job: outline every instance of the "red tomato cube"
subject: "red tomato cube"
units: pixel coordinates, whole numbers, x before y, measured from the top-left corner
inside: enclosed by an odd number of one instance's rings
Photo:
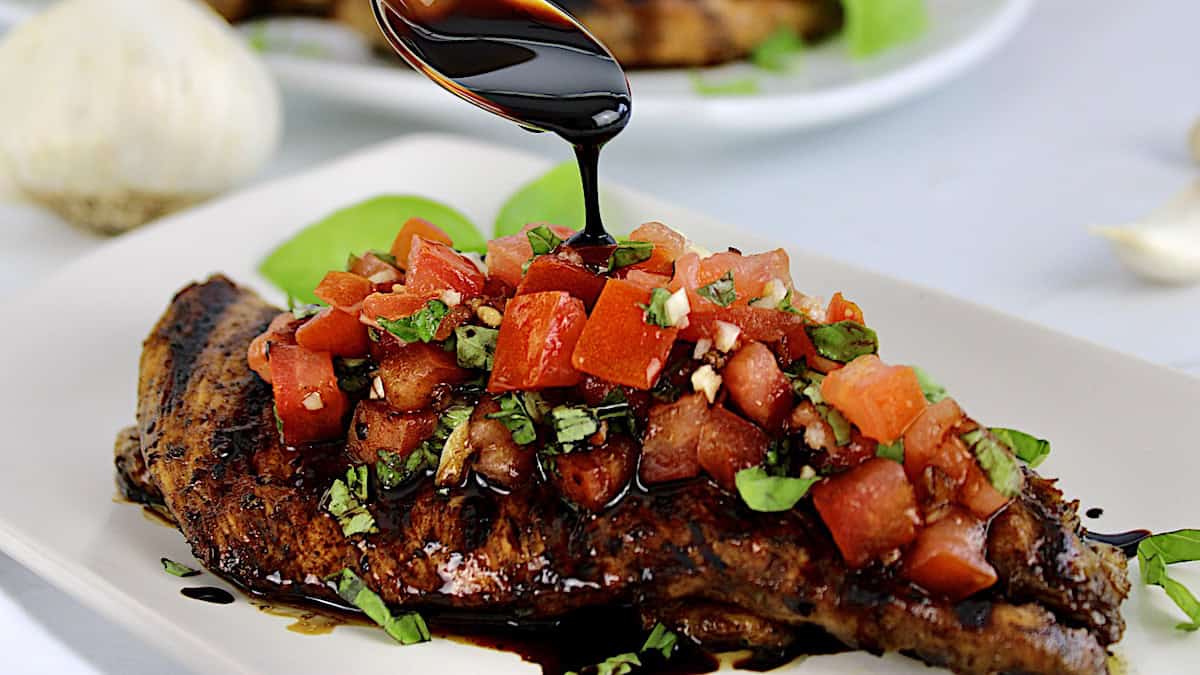
[[[663,328],[645,323],[643,306],[649,303],[651,292],[630,282],[609,278],[574,349],[573,362],[576,369],[612,382],[640,389],[651,389],[665,365],[678,331],[673,328]]]
[[[648,242],[653,243],[654,247],[651,257],[647,260],[637,264],[634,268],[659,274],[669,275],[673,274],[673,265],[676,259],[685,253],[687,246],[687,239],[678,232],[659,222],[647,222],[635,229],[629,236],[630,241]]]
[[[514,288],[519,285],[523,274],[522,266],[533,257],[533,250],[526,233],[531,229],[545,224],[533,223],[525,226],[520,233],[488,241],[486,260],[491,278],[499,280]],[[569,239],[575,232],[569,228],[553,225],[547,225],[562,240]]]
[[[671,277],[667,275],[649,272],[641,269],[631,267],[622,269],[615,273],[615,277],[623,279],[648,290],[652,290],[656,288],[667,288],[671,282]]]
[[[379,364],[378,375],[382,381],[386,398],[390,405],[400,411],[413,411],[429,407],[440,394],[471,378],[471,372],[458,366],[456,354],[445,350],[439,345],[416,342],[382,349],[382,355],[377,357]]]
[[[351,256],[348,272],[370,279],[376,286],[396,281],[401,278],[401,273],[395,266],[383,260],[375,252],[368,252],[362,256]]]
[[[412,240],[412,246],[407,262],[406,286],[417,292],[439,292],[445,290],[452,290],[461,294],[463,298],[475,297],[482,293],[486,278],[475,264],[448,245],[415,235]]]
[[[393,243],[390,250],[392,256],[397,260],[399,264],[406,265],[413,246],[414,238],[418,236],[428,241],[441,243],[452,247],[454,242],[450,236],[442,229],[423,219],[414,217],[405,222]]]
[[[489,391],[497,392],[571,386],[580,382],[582,375],[572,366],[572,354],[588,319],[582,301],[563,291],[550,291],[514,297],[507,305],[497,340],[494,364],[488,386]]]
[[[313,352],[299,346],[278,345],[272,347],[270,354],[273,391],[277,415],[281,423],[284,442],[290,446],[332,440],[342,437],[345,432],[343,421],[348,409],[348,400],[344,392],[340,390],[330,354],[326,352]]]
[[[425,307],[429,300],[437,297],[438,293],[424,292],[417,292],[406,286],[395,286],[391,292],[373,294],[364,299],[361,318],[372,325],[379,318],[394,320],[410,316]]]
[[[990,518],[1008,504],[1011,500],[999,492],[991,483],[975,461],[969,461],[966,477],[960,489],[957,501],[977,517],[986,520]]]
[[[565,258],[553,255],[543,255],[535,258],[517,287],[516,295],[523,295],[548,291],[564,291],[583,301],[585,308],[592,308],[603,289],[606,280],[579,264]]]
[[[717,253],[700,260],[695,280],[698,286],[703,286],[718,280],[728,272],[732,272],[737,297],[733,305],[746,305],[753,299],[762,295],[765,285],[776,278],[788,288],[792,288],[789,257],[783,249],[776,250],[753,255],[743,255],[732,251]]]
[[[306,321],[296,332],[296,342],[301,346],[311,351],[322,352],[329,352],[335,356],[348,357],[366,357],[369,347],[369,340],[366,326],[359,321],[358,317],[346,313],[335,307],[327,307]]]
[[[365,298],[373,292],[373,284],[369,279],[350,272],[330,271],[323,279],[313,292],[315,296],[329,305],[349,314],[357,315]]]
[[[829,478],[813,487],[812,492],[814,506],[829,530],[844,559],[851,568],[859,568],[881,554],[906,545],[915,539],[920,521],[913,489],[900,465],[890,459],[874,458],[849,471]]]
[[[830,300],[827,307],[825,323],[830,324],[848,320],[866,325],[862,311],[858,305],[844,298],[841,292],[836,292]]]
[[[708,406],[704,394],[698,392],[682,397],[674,403],[656,405],[650,409],[639,470],[641,479],[646,485],[695,477],[701,470],[697,453],[701,429],[708,415]]]
[[[249,346],[247,355],[249,367],[268,383],[272,382],[269,361],[270,350],[277,345],[294,345],[296,329],[300,322],[292,312],[283,312],[275,317],[264,332],[253,339]]]
[[[722,371],[723,379],[731,400],[742,413],[769,431],[779,431],[792,407],[793,394],[790,381],[780,369],[772,352],[760,342],[749,342],[735,353]]]
[[[964,482],[970,467],[975,461],[953,431],[966,418],[954,399],[947,398],[927,408],[904,433],[905,449],[904,468],[911,481],[919,484],[919,478],[928,466],[935,466],[958,487]]]
[[[865,355],[857,358],[842,368],[831,373],[825,378],[821,388],[822,396],[868,437],[883,443],[893,443],[925,409],[927,405],[915,372],[910,366],[887,366],[876,355]]]
[[[726,489],[732,491],[736,489],[735,476],[738,471],[759,465],[765,456],[769,443],[769,437],[753,423],[718,405],[711,409],[702,426],[697,449],[697,458],[700,465],[713,480]]]
[[[431,411],[412,413],[403,413],[392,408],[385,400],[365,400],[358,403],[347,436],[346,452],[360,464],[375,464],[379,451],[387,451],[405,458],[426,439],[433,435],[437,425],[437,414]]]
[[[557,478],[556,482],[560,490],[567,499],[593,512],[600,511],[623,491],[632,477],[637,457],[637,447],[631,439],[618,435],[611,435],[603,445],[590,449],[556,456],[553,472]]]
[[[500,411],[500,406],[494,398],[484,397],[479,402],[472,414],[469,424],[469,445],[476,452],[473,468],[490,482],[512,490],[532,482],[536,469],[537,445],[520,446],[513,440],[512,433],[501,420],[487,417]]]
[[[985,558],[985,527],[983,521],[963,511],[955,509],[936,522],[924,528],[904,557],[903,576],[934,594],[941,595],[956,602],[994,585],[998,578],[995,570]]]

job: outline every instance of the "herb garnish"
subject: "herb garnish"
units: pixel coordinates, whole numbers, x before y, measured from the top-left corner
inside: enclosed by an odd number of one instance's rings
[[[718,82],[707,80],[699,72],[693,71],[689,74],[694,92],[703,96],[745,96],[759,94],[761,90],[757,79],[752,77],[746,77]]]
[[[1020,491],[1022,484],[1021,470],[1007,447],[990,434],[979,428],[960,436],[971,450],[993,487],[1005,497],[1014,498]]]
[[[499,330],[475,326],[461,326],[455,329],[457,362],[460,367],[477,369],[490,371],[493,367],[495,351]]]
[[[777,309],[791,314],[802,315],[804,314],[792,305],[793,290],[789,289],[782,300],[778,304]]]
[[[550,411],[551,425],[555,433],[555,439],[558,452],[551,454],[569,453],[577,449],[579,443],[585,441],[600,430],[599,420],[588,407],[560,405]]]
[[[437,468],[439,457],[435,450],[426,441],[404,457],[390,451],[382,450],[378,451],[378,460],[375,465],[380,484],[385,489],[393,489],[403,484],[416,475],[430,469]]]
[[[533,251],[533,256],[544,255],[550,253],[556,249],[563,241],[548,226],[542,225],[531,229],[526,232],[527,237]]]
[[[765,70],[776,72],[786,72],[794,63],[793,57],[804,50],[805,44],[795,29],[784,26],[776,30],[765,40],[752,50],[750,59],[754,65]]]
[[[379,595],[367,588],[364,582],[351,569],[345,569],[328,580],[336,581],[336,591],[343,600],[359,608],[371,619],[383,628],[390,636],[403,645],[410,645],[430,641],[431,637],[429,630],[421,615],[415,612],[409,612],[393,615]]]
[[[1032,468],[1039,466],[1046,458],[1050,454],[1051,448],[1049,441],[1035,437],[1027,433],[1012,429],[994,427],[989,430],[1003,443],[1009,447],[1017,457],[1026,463]]]
[[[851,321],[842,321],[833,324],[808,326],[806,329],[818,353],[825,358],[844,363],[849,362],[860,356],[878,353],[878,337],[873,330],[859,323]]]
[[[449,310],[448,306],[440,300],[432,299],[423,308],[410,316],[394,320],[382,318],[377,319],[378,324],[402,341],[410,343],[419,341],[427,343],[432,341],[443,319]]]
[[[677,644],[677,636],[660,623],[656,623],[640,650],[641,652],[658,651],[662,654],[663,658],[670,658]]]
[[[321,508],[325,510],[337,520],[345,536],[374,533],[378,531],[374,518],[365,505],[368,499],[368,467],[364,465],[349,468],[344,479],[336,479],[320,500]]]
[[[200,575],[201,571],[171,560],[165,557],[161,557],[161,563],[165,572],[174,576],[187,578]]]
[[[1200,561],[1200,530],[1190,529],[1153,535],[1139,542],[1137,553],[1139,565],[1144,584],[1160,586],[1191,621],[1177,624],[1176,628],[1187,631],[1195,631],[1200,628],[1200,603],[1187,587],[1168,575],[1167,565],[1179,563]]]
[[[643,666],[639,653],[659,652],[664,659],[670,659],[677,645],[678,641],[676,634],[669,630],[661,623],[657,623],[654,627],[640,649],[638,653],[625,653],[610,657],[598,664],[584,669],[589,672],[593,670],[599,675],[626,675],[632,672],[634,667],[639,667]],[[580,675],[575,671],[570,671],[566,675]]]
[[[289,308],[295,319],[300,320],[304,320],[312,317],[319,313],[324,307],[314,304],[306,304],[298,305],[294,304],[294,298],[289,296]]]
[[[776,512],[790,510],[808,493],[811,487],[821,480],[821,476],[799,477],[771,476],[763,467],[752,467],[738,471],[735,475],[735,484],[742,499],[752,510],[762,512]]]
[[[636,421],[624,392],[618,388],[614,388],[605,396],[600,405],[591,410],[598,420],[607,422],[610,427],[632,436],[636,436],[637,429]]]
[[[818,404],[816,407],[819,412],[833,431],[836,445],[840,446],[844,446],[849,444],[851,440],[851,426],[848,420],[836,409],[831,406],[824,404]]]
[[[917,376],[920,387],[926,400],[931,404],[937,403],[947,398],[947,389],[938,383],[924,370],[916,366],[912,367]]]
[[[666,309],[666,302],[671,297],[671,293],[663,288],[655,288],[651,294],[649,304],[638,304],[644,311],[644,320],[648,325],[652,325],[664,328],[670,328],[674,325],[671,320]]]
[[[904,463],[904,438],[900,438],[890,444],[879,443],[876,452],[876,457],[886,458],[902,464]]]
[[[698,295],[722,307],[727,307],[733,304],[737,299],[735,283],[732,271],[727,271],[722,277],[706,285],[699,287],[696,291]]]
[[[514,441],[519,445],[527,445],[534,442],[537,436],[532,417],[523,400],[518,394],[509,393],[498,399],[500,411],[486,415],[490,419],[496,419],[501,421],[511,433]]]
[[[334,368],[338,381],[339,388],[349,393],[356,393],[365,391],[370,387],[374,371],[373,367],[368,359],[358,358],[345,358],[339,357],[334,359]]]
[[[654,244],[650,242],[628,241],[620,244],[614,249],[608,260],[608,268],[609,272],[648,260],[653,255]]]

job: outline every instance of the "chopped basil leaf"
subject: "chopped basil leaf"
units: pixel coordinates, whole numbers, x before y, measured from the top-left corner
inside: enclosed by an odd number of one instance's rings
[[[890,444],[879,443],[876,452],[876,457],[886,458],[902,464],[904,463],[904,443],[903,438],[901,438]]]
[[[813,371],[807,373],[802,380],[797,380],[797,382],[805,382],[804,386],[798,393],[812,402],[817,405],[821,405],[825,403],[821,390],[824,378],[822,374]]]
[[[440,300],[433,299],[429,301],[422,309],[410,316],[394,320],[380,318],[376,321],[385,329],[404,342],[423,342],[427,343],[432,341],[443,319],[449,310],[448,306]]]
[[[870,56],[915,39],[924,33],[929,23],[927,3],[923,0],[843,0],[844,26],[842,30],[843,40],[854,57],[861,58]]]
[[[786,476],[790,463],[791,448],[786,438],[782,438],[771,442],[766,453],[764,463],[764,467],[767,473],[772,476]]]
[[[943,386],[939,384],[925,371],[919,367],[913,366],[913,369],[917,376],[920,387],[926,400],[931,404],[939,402],[947,397],[947,390]]]
[[[522,401],[527,412],[535,423],[541,423],[550,410],[550,406],[539,392],[533,391],[526,391],[521,394]]]
[[[165,572],[174,576],[187,578],[200,575],[201,571],[171,560],[163,556],[160,560]]]
[[[367,359],[345,358],[334,358],[334,368],[338,381],[339,388],[349,393],[364,392],[370,387],[374,371],[372,364]]]
[[[312,317],[319,313],[323,308],[322,306],[313,304],[306,304],[304,305],[297,305],[292,307],[291,311],[296,320],[303,320]]]
[[[1188,617],[1190,621],[1177,624],[1178,630],[1195,631],[1200,628],[1200,603],[1188,588],[1167,574],[1167,565],[1179,563],[1200,561],[1200,530],[1190,529],[1152,535],[1139,543],[1137,552],[1143,583],[1160,586],[1175,603]]]
[[[670,658],[677,644],[677,636],[660,623],[656,623],[654,627],[641,648],[639,652],[659,651],[665,659]]]
[[[393,489],[403,484],[412,478],[428,470],[435,469],[439,462],[439,453],[441,443],[434,439],[430,439],[423,443],[402,459],[398,454],[384,450],[378,451],[378,460],[375,465],[380,484],[384,489]]]
[[[1019,466],[1007,447],[990,434],[981,429],[977,429],[962,436],[962,440],[968,445],[993,487],[1005,497],[1014,497],[1019,493],[1022,483],[1022,474]]]
[[[533,251],[534,256],[544,255],[553,252],[563,241],[548,227],[544,225],[528,230],[526,234]]]
[[[837,410],[831,406],[822,404],[817,406],[818,410],[822,415],[831,428],[834,434],[836,444],[839,446],[844,446],[849,444],[851,439],[851,426],[848,420]]]
[[[989,430],[1003,443],[1009,447],[1017,457],[1033,468],[1039,466],[1051,452],[1050,442],[1017,430],[993,427]]]
[[[273,412],[276,428],[282,442],[284,430],[283,420],[279,414],[277,404],[273,404]]]
[[[381,338],[381,333],[373,327],[368,326],[367,330],[369,339],[371,342],[378,343]]]
[[[728,271],[719,279],[709,284],[699,287],[696,291],[698,295],[709,300],[722,307],[727,307],[733,304],[737,298],[732,271]]]
[[[746,77],[718,82],[707,80],[695,70],[690,73],[692,86],[695,93],[704,96],[745,96],[759,94],[761,90],[757,79],[752,77]]]
[[[620,244],[614,249],[608,260],[608,268],[609,272],[648,260],[653,255],[654,244],[650,242],[629,241]]]
[[[601,404],[592,410],[597,419],[601,421],[607,421],[610,427],[632,436],[636,436],[636,421],[624,392],[618,388],[614,388],[606,395]]]
[[[568,453],[576,449],[576,445],[599,431],[599,422],[591,410],[583,406],[572,406],[560,405],[550,411],[551,424],[555,432],[557,445],[561,447],[562,453]]]
[[[735,483],[742,500],[753,510],[763,512],[775,512],[791,510],[821,478],[817,476],[806,478],[771,476],[761,467],[753,467],[738,471],[735,476]]]
[[[794,57],[805,49],[805,44],[795,29],[786,26],[782,26],[776,30],[765,40],[752,50],[750,58],[754,65],[765,70],[777,72],[786,72],[794,63]]]
[[[369,252],[380,260],[394,267],[398,267],[398,262],[396,257],[389,252],[374,249]]]
[[[357,607],[376,623],[385,629],[390,636],[403,645],[410,645],[429,641],[431,637],[429,630],[421,615],[415,612],[409,612],[393,615],[379,595],[367,588],[364,582],[351,569],[344,569],[332,578],[336,580],[336,591],[343,600]]]
[[[490,371],[493,366],[498,330],[476,326],[461,326],[455,329],[457,362],[460,367],[477,369]]]
[[[488,419],[498,419],[508,428],[512,435],[513,440],[519,445],[527,445],[534,442],[537,437],[532,418],[520,396],[510,393],[498,399],[501,411],[487,415]]]
[[[658,326],[664,328],[672,328],[673,324],[670,319],[666,310],[665,304],[672,294],[664,288],[656,288],[652,291],[649,304],[638,306],[644,310],[644,321],[649,325]]]
[[[825,358],[844,363],[849,362],[860,356],[878,353],[878,338],[873,330],[854,321],[843,321],[832,324],[808,326],[806,329],[818,353]]]
[[[777,307],[778,310],[797,315],[802,315],[803,313],[792,305],[793,290],[789,289],[782,300],[780,302]]]
[[[374,518],[365,505],[368,497],[368,466],[363,465],[349,468],[344,479],[336,479],[321,499],[321,507],[337,520],[345,536],[374,533],[378,531]]]

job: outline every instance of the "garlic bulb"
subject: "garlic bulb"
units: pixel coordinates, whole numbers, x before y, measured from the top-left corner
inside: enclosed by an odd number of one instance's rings
[[[281,106],[278,91],[262,64],[226,23],[204,4],[188,0],[64,0],[12,30],[0,40],[0,90],[5,100],[0,109],[0,172],[6,169],[18,190],[73,222],[105,232],[119,232],[223,192],[258,169],[275,149],[281,130]]]
[[[1110,240],[1122,262],[1135,273],[1155,282],[1173,284],[1200,283],[1200,181],[1190,188],[1176,197],[1168,204],[1139,222],[1120,227],[1095,227],[1092,232]]]

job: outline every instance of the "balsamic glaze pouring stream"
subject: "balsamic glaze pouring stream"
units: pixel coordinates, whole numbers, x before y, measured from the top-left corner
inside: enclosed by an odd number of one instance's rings
[[[565,11],[547,0],[372,0],[375,16],[388,42],[411,66],[462,99],[531,130],[553,132],[573,144],[580,169],[587,216],[586,227],[567,243],[577,246],[616,244],[601,222],[598,195],[598,161],[600,149],[629,123],[632,102],[627,78],[611,52]]]

